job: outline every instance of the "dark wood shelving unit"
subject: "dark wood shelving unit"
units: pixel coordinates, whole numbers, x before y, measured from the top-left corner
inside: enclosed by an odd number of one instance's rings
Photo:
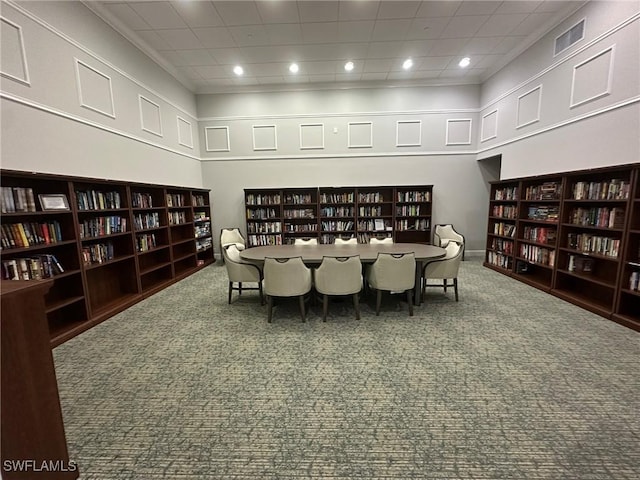
[[[406,186],[315,187],[270,189],[245,189],[246,227],[249,247],[263,245],[275,245],[294,242],[296,238],[315,238],[321,243],[333,243],[336,238],[357,238],[359,243],[367,243],[372,238],[392,237],[395,242],[430,243],[432,224],[432,185]]]
[[[529,284],[595,313],[640,331],[640,295],[637,278],[640,274],[640,163],[606,168],[570,172],[540,177],[492,182],[486,257],[484,265]],[[518,213],[517,219],[505,219],[499,215],[501,205],[504,210],[515,208]],[[529,198],[525,192],[546,185],[545,197]],[[551,198],[552,182],[560,193],[556,198]],[[505,235],[500,223],[509,224],[509,235]],[[514,243],[512,252],[503,246],[512,239]],[[507,198],[503,198],[506,191],[514,192]]]
[[[3,225],[21,224],[23,228],[30,227],[33,237],[26,245],[10,244],[17,232],[3,228],[2,272],[5,279],[10,275],[8,262],[35,258],[42,260],[53,255],[64,271],[47,272],[34,267],[24,274],[24,278],[50,277],[54,282],[45,296],[45,310],[48,321],[51,347],[58,345],[180,279],[215,261],[212,248],[197,248],[198,242],[211,241],[211,209],[208,190],[26,172],[2,170]],[[62,195],[68,204],[68,209],[43,211],[38,195]],[[7,194],[12,196],[11,203],[16,204],[15,195],[32,198],[24,211],[11,211]],[[208,225],[208,235],[196,228],[195,211],[205,212]],[[58,238],[38,239],[45,231],[36,224],[51,224]],[[171,224],[177,217],[183,221],[177,225]],[[173,202],[179,197],[183,199],[179,206]],[[205,223],[204,219],[198,216],[198,223]]]

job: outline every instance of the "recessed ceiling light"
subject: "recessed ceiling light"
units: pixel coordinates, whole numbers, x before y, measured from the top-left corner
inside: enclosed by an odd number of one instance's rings
[[[464,58],[460,60],[459,65],[460,67],[464,68],[470,65],[470,58],[468,57],[464,57]]]
[[[354,68],[354,63],[351,61],[350,61],[345,64],[344,69],[347,71],[352,71]]]
[[[292,63],[289,67],[289,71],[292,73],[297,73],[299,71],[299,67],[296,63]]]
[[[233,70],[234,73],[239,76],[243,75],[244,72],[243,67],[239,66],[235,66]]]
[[[407,70],[411,68],[413,66],[413,62],[411,58],[405,60],[402,66],[403,66],[403,69]]]

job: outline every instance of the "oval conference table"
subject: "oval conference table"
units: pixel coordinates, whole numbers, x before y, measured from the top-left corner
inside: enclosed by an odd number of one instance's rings
[[[395,243],[393,244],[353,244],[341,245],[329,244],[307,245],[276,245],[253,247],[240,251],[240,256],[245,261],[260,265],[267,257],[280,258],[286,258],[301,257],[303,262],[308,266],[316,266],[320,264],[324,256],[340,257],[359,255],[362,264],[373,263],[377,259],[378,253],[389,253],[393,254],[414,253],[416,262],[416,280],[414,290],[414,304],[420,304],[422,265],[424,261],[445,257],[445,249],[431,245],[412,243]]]

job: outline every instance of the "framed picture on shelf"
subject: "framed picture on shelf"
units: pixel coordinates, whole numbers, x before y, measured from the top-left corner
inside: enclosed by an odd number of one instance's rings
[[[42,211],[63,210],[70,210],[69,204],[67,198],[65,194],[40,194],[38,196]]]

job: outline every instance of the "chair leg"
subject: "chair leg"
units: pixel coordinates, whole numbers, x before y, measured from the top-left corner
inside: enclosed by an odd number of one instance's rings
[[[323,297],[323,322],[326,322],[326,318],[328,309],[328,295],[324,294]]]
[[[448,280],[447,279],[443,279],[443,285],[445,294],[447,291],[448,284]]]
[[[376,316],[379,316],[381,301],[382,290],[377,290],[376,303]]]
[[[240,282],[238,283],[239,287],[239,295],[242,295],[242,282]]]
[[[228,295],[228,304],[231,304],[232,294],[233,282],[229,282]]]
[[[270,295],[267,296],[268,316],[268,323],[271,323],[272,319],[272,313],[273,301],[273,297]]]
[[[409,308],[409,312],[410,316],[413,316],[413,307],[412,290],[407,290],[407,300]]]
[[[454,278],[453,281],[454,288],[455,294],[455,299],[457,303],[459,299],[458,294],[458,283],[457,278]]]
[[[360,316],[359,299],[358,293],[354,293],[353,298],[354,306],[356,314],[356,319],[359,320],[360,320]]]
[[[302,321],[303,322],[305,322],[306,321],[305,314],[304,295],[300,295],[302,296],[299,296],[299,305]]]
[[[265,304],[264,299],[264,297],[262,287],[262,282],[259,282],[258,285],[259,292],[261,305],[262,306]]]

